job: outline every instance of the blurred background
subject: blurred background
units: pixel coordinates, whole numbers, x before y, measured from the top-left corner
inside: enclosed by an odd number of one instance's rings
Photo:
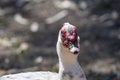
[[[62,26],[64,22],[69,22],[74,25],[76,25],[78,29],[78,33],[81,39],[80,44],[81,42],[81,54],[79,55],[79,59],[78,59],[87,76],[88,80],[120,80],[120,14],[120,0],[0,0],[0,76],[7,74],[14,73],[30,71],[46,70],[53,71],[58,71],[58,58],[56,52],[56,45],[58,33],[59,30]]]

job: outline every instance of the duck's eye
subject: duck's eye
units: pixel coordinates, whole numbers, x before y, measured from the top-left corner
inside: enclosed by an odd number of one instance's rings
[[[68,43],[68,47],[69,49],[73,47],[72,42],[69,41]]]
[[[72,45],[72,42],[69,41],[68,44],[71,45]]]

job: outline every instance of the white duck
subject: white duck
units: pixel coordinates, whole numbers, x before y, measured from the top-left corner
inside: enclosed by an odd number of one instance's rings
[[[71,23],[64,23],[63,27],[60,29],[58,37],[57,45],[56,45],[58,57],[59,57],[59,73],[41,71],[37,72],[29,72],[14,74],[7,75],[0,77],[0,80],[86,80],[85,74],[84,73],[77,60],[78,55],[80,51],[79,38],[78,34],[77,36],[77,31],[75,26],[70,24]]]

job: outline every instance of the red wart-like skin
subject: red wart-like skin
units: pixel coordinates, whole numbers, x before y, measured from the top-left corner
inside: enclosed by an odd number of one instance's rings
[[[76,38],[77,32],[76,28],[77,27],[73,26],[73,30],[71,34],[68,32],[66,30],[63,26],[61,30],[62,35],[66,36],[67,39],[73,42]]]
[[[74,45],[78,43],[78,39],[76,38],[78,38],[77,34],[77,30],[76,26],[72,25],[71,26],[68,22],[66,25],[65,23],[61,29],[61,36],[62,44],[66,47],[70,47],[71,43],[72,44]],[[78,47],[77,45],[75,49],[73,48],[69,50],[74,53],[74,51],[77,53],[81,52],[80,51],[80,49]]]
[[[73,26],[73,30],[71,34],[69,32],[68,33],[64,27],[62,27],[61,32],[63,37],[67,38],[66,39],[64,42],[66,43],[63,44],[67,43],[67,42],[68,40],[72,42],[73,42],[77,39],[77,35],[76,28],[77,27]],[[62,40],[63,40],[63,39],[62,38]],[[66,40],[67,40],[67,41],[66,41]]]

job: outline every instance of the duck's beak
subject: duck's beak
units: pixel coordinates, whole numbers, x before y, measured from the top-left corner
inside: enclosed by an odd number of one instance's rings
[[[76,47],[72,47],[71,49],[70,47],[70,52],[76,54],[78,54],[80,51],[80,49]]]
[[[80,53],[80,48],[78,44],[78,41],[77,41],[73,43],[71,42],[72,43],[68,44],[68,47],[71,53],[76,54]]]

